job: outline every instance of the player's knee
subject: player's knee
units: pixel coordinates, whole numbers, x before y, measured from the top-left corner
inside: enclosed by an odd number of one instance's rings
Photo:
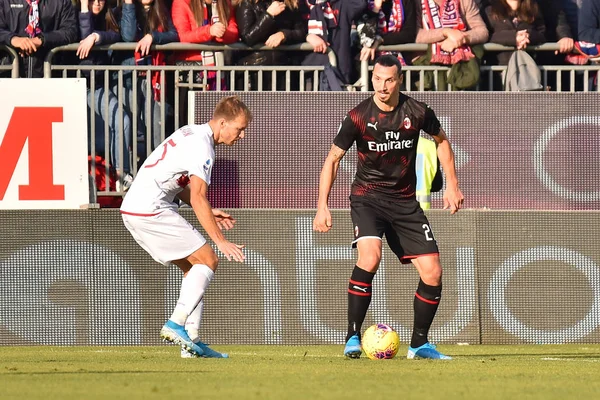
[[[217,269],[219,261],[218,257],[214,251],[213,250],[209,256],[208,256],[206,261],[205,264],[214,271]]]
[[[381,253],[370,253],[365,255],[359,255],[358,259],[357,264],[360,268],[365,270],[369,272],[376,272],[379,266],[381,258]]]
[[[195,253],[189,256],[188,259],[192,265],[200,264],[207,265],[211,270],[216,271],[218,264],[219,260],[216,254],[213,249],[209,246],[205,246]]]
[[[439,266],[433,266],[432,268],[428,268],[421,271],[421,280],[428,285],[433,286],[437,286],[441,285],[442,281],[442,268]]]

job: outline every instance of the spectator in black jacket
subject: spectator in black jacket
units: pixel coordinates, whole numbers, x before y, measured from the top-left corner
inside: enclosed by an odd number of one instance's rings
[[[351,42],[351,31],[353,22],[359,18],[367,6],[367,0],[305,0],[309,6],[310,12],[308,22],[308,35],[305,40],[314,47],[314,54],[310,54],[303,62],[307,65],[325,65],[327,58],[324,54],[329,46],[336,55],[338,69],[345,84],[352,84],[357,78],[354,66]]]
[[[167,65],[167,53],[150,49],[153,44],[166,44],[180,41],[178,34],[172,20],[167,0],[124,0],[121,10],[120,23],[121,36],[124,42],[137,42],[136,48],[132,57],[127,58],[119,63],[126,65]],[[163,140],[162,134],[163,126],[165,134],[172,129],[169,125],[173,111],[172,107],[166,100],[164,104],[165,119],[161,119],[161,96],[168,93],[159,71],[148,73],[144,71],[138,71],[137,87],[133,86],[132,74],[128,72],[123,75],[123,83],[127,93],[124,97],[125,105],[133,117],[137,119],[138,137],[138,143],[150,144],[151,149],[156,148]],[[133,112],[134,97],[133,92],[137,90],[137,114]],[[139,154],[145,160],[147,146],[141,146]],[[145,111],[148,105],[152,110],[149,116]],[[121,52],[117,56],[121,58],[128,53]],[[119,88],[114,87],[112,92],[117,93]],[[147,80],[151,81],[149,92]]]
[[[540,5],[543,9],[542,13],[544,18],[546,30],[545,34],[547,42],[558,43],[560,48],[555,54],[568,54],[573,50],[574,44],[574,36],[567,19],[562,0],[541,0]]]
[[[360,58],[362,60],[373,60],[382,53],[376,51],[381,44],[391,45],[411,43],[415,42],[417,31],[417,19],[420,14],[416,11],[420,4],[415,0],[368,0],[368,12],[362,18],[363,24],[360,25],[359,33],[360,33],[362,48]],[[395,53],[403,65],[406,65],[406,59],[399,53]]]
[[[600,0],[583,0],[579,17],[578,32],[578,40],[594,44],[600,44]]]
[[[0,43],[14,47],[21,54],[20,67],[20,77],[43,77],[43,62],[49,49],[76,42],[78,38],[78,34],[75,11],[73,6],[69,0],[0,0]]]
[[[492,0],[486,10],[491,33],[489,42],[509,46],[514,46],[519,50],[525,50],[528,46],[533,45],[541,44],[546,42],[545,32],[546,30],[543,17],[536,0]],[[507,65],[510,58],[513,52],[500,52],[497,55],[499,65]]]
[[[574,36],[572,32],[564,9],[562,0],[539,0],[546,27],[545,35],[548,43],[558,43],[560,49],[554,52],[548,51],[538,52],[536,59],[539,65],[562,65],[567,64],[566,59],[567,55],[573,51],[574,45]],[[556,86],[557,73],[553,72],[548,74],[548,78],[547,85],[553,88],[557,87]],[[562,73],[561,78],[563,87],[569,87],[571,78],[570,74]]]
[[[240,37],[243,43],[252,46],[264,43],[267,47],[276,48],[283,44],[292,44],[304,42],[307,34],[307,24],[303,17],[307,12],[304,0],[287,0],[283,1],[259,0],[242,0],[237,9],[236,16]],[[259,51],[243,54],[236,64],[249,66],[260,65],[294,65],[299,63],[299,57],[288,52],[271,50]],[[265,75],[266,86],[268,87],[270,74]]]

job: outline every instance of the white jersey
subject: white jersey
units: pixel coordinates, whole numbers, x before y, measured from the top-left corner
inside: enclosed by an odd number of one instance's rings
[[[176,131],[157,147],[145,161],[136,176],[121,205],[121,212],[134,215],[147,216],[155,215],[165,209],[177,210],[177,206],[174,202],[175,197],[189,184],[190,176],[195,175],[209,184],[215,157],[214,138],[212,130],[208,124],[201,125],[186,125]]]

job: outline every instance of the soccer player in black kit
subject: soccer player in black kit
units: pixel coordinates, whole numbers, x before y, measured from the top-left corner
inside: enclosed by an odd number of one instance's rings
[[[317,212],[313,224],[313,229],[319,232],[328,232],[333,224],[328,206],[328,199],[341,160],[349,148],[356,142],[358,157],[357,171],[351,189],[351,212],[355,238],[352,245],[358,249],[358,258],[349,281],[348,292],[348,330],[344,355],[350,358],[359,358],[361,354],[361,327],[371,301],[372,282],[381,260],[382,240],[384,233],[391,249],[403,264],[413,262],[420,276],[414,299],[414,325],[407,358],[451,359],[440,352],[428,341],[428,332],[438,307],[442,290],[442,271],[437,244],[434,238],[428,221],[415,196],[416,184],[415,161],[420,130],[432,135],[438,147],[437,153],[446,177],[446,189],[444,193],[444,207],[454,214],[462,207],[464,199],[458,185],[453,150],[435,114],[427,105],[399,92],[402,81],[401,64],[393,55],[382,55],[375,63],[372,79],[375,94],[352,109],[343,120],[321,171]]]

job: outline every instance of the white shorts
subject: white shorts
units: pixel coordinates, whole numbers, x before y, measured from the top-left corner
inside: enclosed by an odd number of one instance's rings
[[[167,209],[156,215],[150,216],[143,216],[131,215],[122,213],[121,215],[125,225],[132,235],[136,242],[158,262],[166,266],[172,261],[182,259],[187,257],[206,244],[206,240],[188,221],[175,211]]]

